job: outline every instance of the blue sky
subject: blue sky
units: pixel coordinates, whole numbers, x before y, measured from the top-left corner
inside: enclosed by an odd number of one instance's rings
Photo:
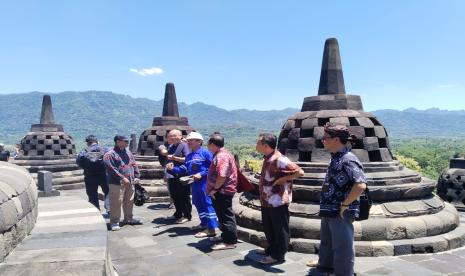
[[[465,109],[465,15],[465,1],[253,1],[68,1],[3,1],[0,7],[0,94],[35,91],[53,92],[70,91],[102,90],[159,100],[163,98],[165,82],[175,82],[179,101],[190,103],[199,101],[228,109],[246,108],[264,110],[291,107],[300,108],[304,97],[317,95],[324,40],[329,37],[336,37],[339,41],[347,93],[361,95],[366,110],[418,108]],[[144,73],[143,68],[155,68]]]

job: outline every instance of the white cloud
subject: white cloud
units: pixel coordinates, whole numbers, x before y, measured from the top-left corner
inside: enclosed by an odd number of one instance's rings
[[[164,72],[161,68],[157,67],[151,67],[149,68],[134,69],[134,68],[129,69],[129,71],[145,77],[146,76],[155,75],[159,75],[164,73]]]

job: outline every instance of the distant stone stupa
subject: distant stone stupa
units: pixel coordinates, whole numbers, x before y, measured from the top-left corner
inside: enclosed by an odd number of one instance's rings
[[[53,184],[56,189],[67,189],[80,188],[84,187],[84,180],[83,171],[75,164],[76,152],[75,144],[72,137],[64,132],[63,126],[55,122],[50,94],[43,97],[40,119],[40,123],[31,125],[31,131],[25,135],[21,142],[21,147],[19,156],[14,161],[15,164],[25,167],[36,179],[38,170],[46,170],[53,172]]]

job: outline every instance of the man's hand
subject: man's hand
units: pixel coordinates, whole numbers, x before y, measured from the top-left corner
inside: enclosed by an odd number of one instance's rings
[[[121,180],[121,184],[125,185],[126,186],[130,185],[130,181],[126,178],[124,178]]]
[[[196,173],[198,174],[194,174],[193,177],[194,181],[198,181],[201,180],[202,177],[200,173]]]
[[[165,168],[170,171],[173,170],[174,166],[174,164],[173,163],[170,163],[166,164]]]
[[[174,155],[168,155],[167,158],[169,160],[174,160]]]
[[[208,195],[213,199],[215,199],[215,195],[217,191],[218,190],[211,190]]]
[[[340,212],[339,214],[341,218],[344,218],[344,212],[349,209],[349,206],[343,206],[346,204],[342,203],[341,204],[340,208]]]
[[[274,183],[276,185],[283,185],[287,182],[285,178],[283,177],[276,179]]]

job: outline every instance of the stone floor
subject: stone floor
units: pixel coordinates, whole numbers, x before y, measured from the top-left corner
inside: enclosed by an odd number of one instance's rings
[[[212,245],[208,240],[200,240],[195,238],[189,228],[199,222],[197,217],[191,222],[181,225],[171,224],[165,218],[173,213],[173,210],[167,209],[167,204],[159,203],[135,207],[134,215],[142,220],[143,225],[133,226],[125,226],[119,231],[109,233],[109,251],[115,268],[120,276],[127,275],[212,275],[220,274],[224,276],[229,275],[325,275],[304,266],[308,259],[317,257],[316,255],[304,254],[291,252],[287,254],[285,263],[274,266],[259,265],[256,261],[259,257],[253,251],[257,246],[244,242],[239,243],[236,249],[223,251],[212,251],[208,248]],[[363,257],[356,258],[356,269],[357,275],[419,275],[423,276],[434,275],[465,275],[465,248],[461,248],[452,251],[434,254],[416,255],[410,255],[395,257]],[[84,191],[74,192],[85,196]],[[462,218],[462,223],[465,223],[465,214]],[[196,214],[195,207],[192,214]]]

